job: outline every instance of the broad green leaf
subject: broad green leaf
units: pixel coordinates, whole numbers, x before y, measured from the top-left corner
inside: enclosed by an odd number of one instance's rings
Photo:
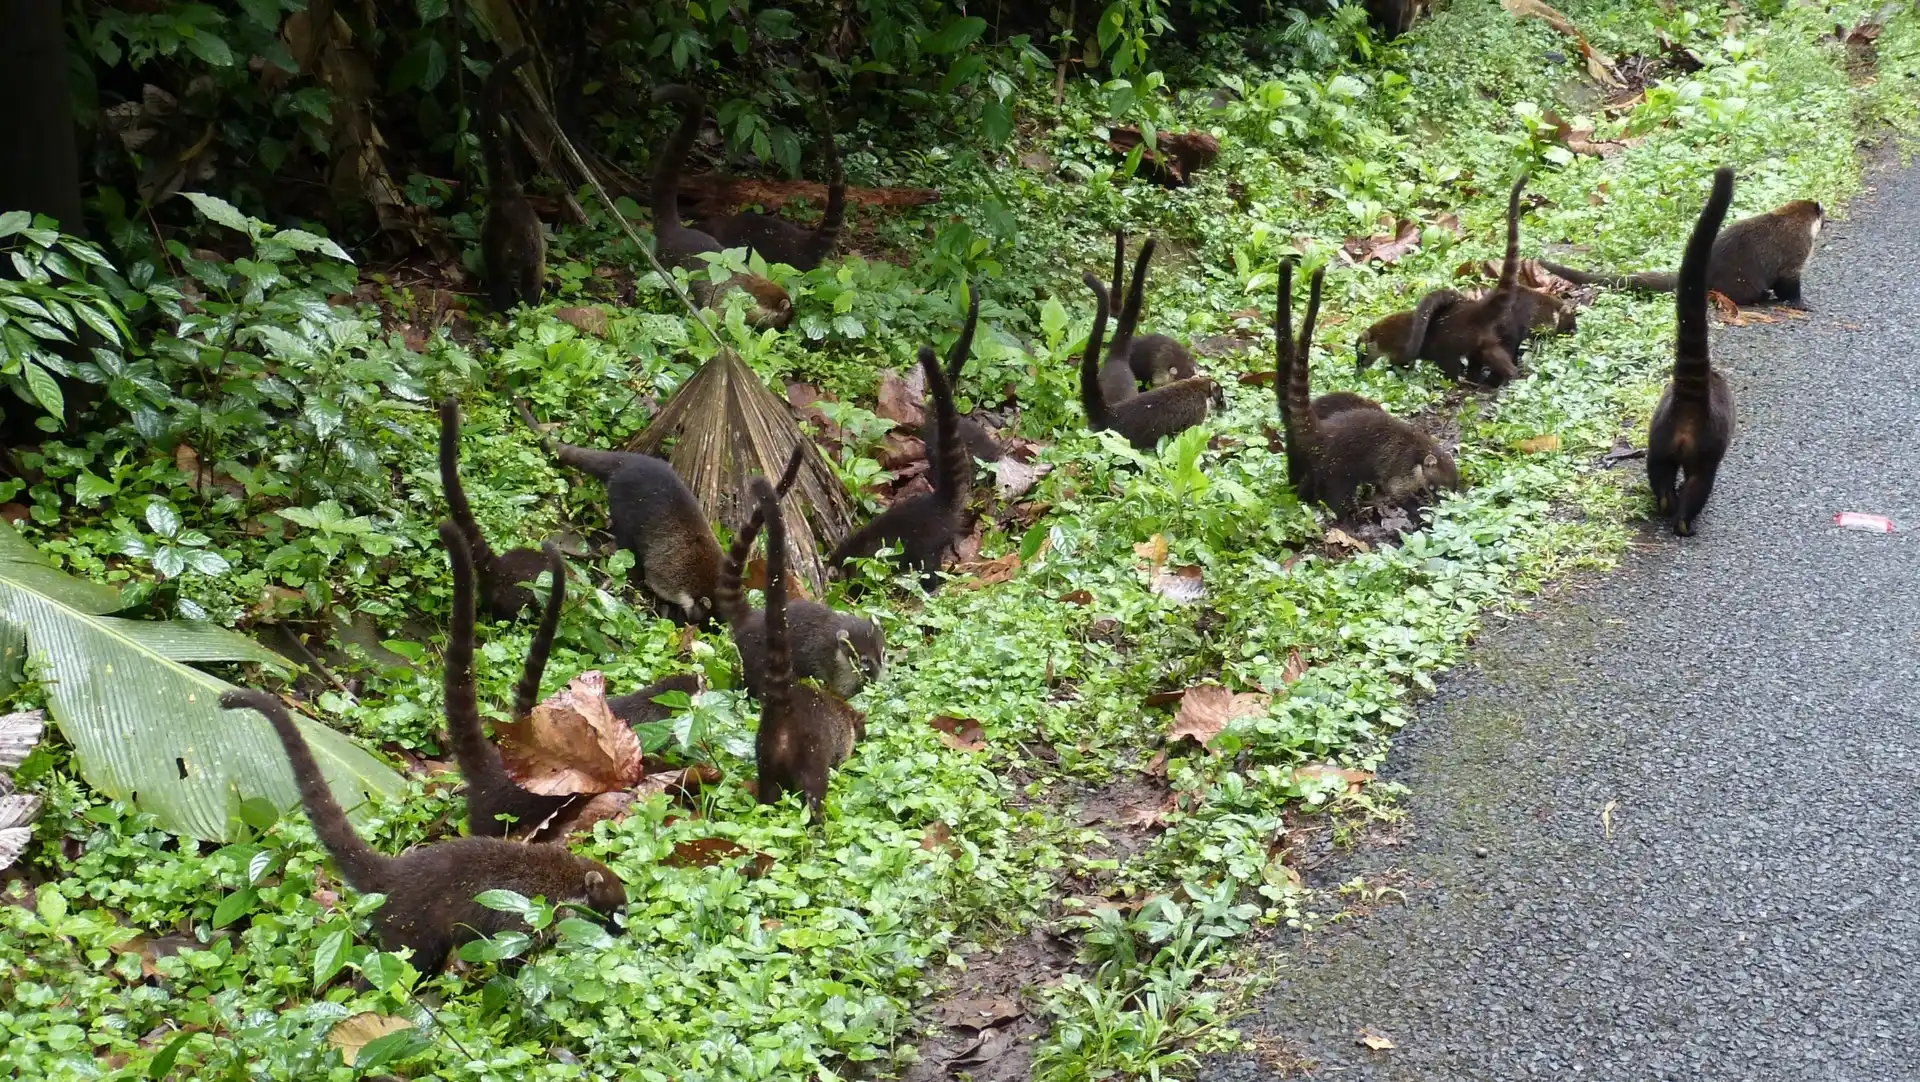
[[[613,942],[611,935],[600,925],[581,918],[569,917],[556,923],[556,931],[565,939],[588,946],[603,949],[611,946]]]
[[[30,212],[23,210],[13,210],[0,215],[0,238],[10,237],[24,231],[31,225],[32,217]]]
[[[29,359],[23,366],[22,374],[29,389],[42,407],[57,421],[64,423],[64,396],[54,376],[37,361]]]
[[[212,927],[217,929],[229,924],[252,909],[257,900],[257,895],[251,887],[246,887],[228,894],[216,907],[212,919]]]
[[[955,19],[940,30],[921,40],[921,48],[927,53],[940,54],[955,52],[971,44],[983,34],[987,26],[985,18],[972,16]]]
[[[156,815],[163,828],[205,840],[226,841],[235,801],[262,795],[284,809],[299,800],[283,750],[267,721],[252,711],[222,711],[217,698],[234,685],[188,666],[188,662],[245,661],[284,669],[281,657],[235,632],[209,624],[131,620],[107,616],[122,606],[118,591],[69,576],[51,565],[11,527],[0,522],[0,622],[25,631],[32,671],[48,685],[50,715],[72,747],[83,778],[98,791]],[[373,797],[397,794],[403,785],[396,773],[340,733],[301,719],[300,725],[339,801],[353,813]]]
[[[202,215],[217,224],[245,233],[250,233],[247,217],[231,204],[217,197],[197,192],[182,192],[181,194],[191,202]]]
[[[346,963],[349,934],[345,927],[328,929],[315,951],[313,964],[314,968],[313,985],[317,989],[332,979]]]
[[[193,1035],[191,1031],[178,1033],[149,1064],[145,1077],[151,1082],[157,1082],[166,1078],[171,1072],[184,1046]]]

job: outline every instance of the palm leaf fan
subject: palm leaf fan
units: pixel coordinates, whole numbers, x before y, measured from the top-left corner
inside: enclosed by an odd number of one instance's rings
[[[800,475],[781,505],[788,525],[789,563],[817,596],[826,578],[822,550],[852,529],[853,505],[836,474],[800,428],[792,406],[773,394],[732,349],[722,348],[676,391],[647,428],[630,440],[627,450],[666,458],[693,492],[708,517],[737,525],[747,518],[743,497],[750,476],[778,477],[796,443],[807,447]]]

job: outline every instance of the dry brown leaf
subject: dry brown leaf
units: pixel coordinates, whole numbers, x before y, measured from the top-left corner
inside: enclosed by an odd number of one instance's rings
[[[919,846],[922,850],[931,851],[949,847],[951,843],[952,833],[951,829],[944,821],[936,820],[926,825]]]
[[[1166,559],[1168,547],[1163,535],[1155,534],[1148,541],[1135,544],[1132,549],[1137,557],[1147,560],[1150,574],[1157,573]]]
[[[413,1023],[406,1019],[376,1012],[360,1012],[335,1023],[327,1032],[327,1041],[339,1050],[346,1065],[352,1066],[361,1050],[372,1041],[399,1031],[414,1028]]]
[[[1007,501],[1016,500],[1028,493],[1052,468],[1050,464],[1029,464],[1010,457],[1004,457],[990,465],[995,475],[996,488],[1001,499]]]
[[[1235,693],[1217,685],[1207,684],[1188,688],[1182,698],[1167,737],[1168,744],[1189,738],[1204,747],[1236,718],[1264,713],[1271,697],[1264,693],[1251,692]]]
[[[986,751],[983,728],[977,720],[941,715],[930,719],[928,724],[938,731],[941,742],[956,750],[971,752]]]
[[[1082,589],[1074,591],[1056,598],[1057,602],[1084,607],[1092,605],[1094,598],[1090,591]]]
[[[1281,680],[1284,685],[1290,685],[1297,681],[1307,671],[1307,666],[1299,651],[1295,649],[1290,651],[1289,655],[1282,669]]]
[[[1370,551],[1371,546],[1365,541],[1356,538],[1336,527],[1328,528],[1324,537],[1325,543],[1360,552]]]
[[[668,866],[681,868],[712,867],[752,853],[753,861],[743,872],[750,878],[762,877],[776,863],[770,854],[751,851],[725,838],[709,837],[678,842],[663,862]]]
[[[1168,598],[1180,604],[1192,604],[1206,597],[1203,567],[1191,565],[1169,567],[1162,573],[1156,573],[1150,580],[1149,588],[1151,592]]]
[[[1275,372],[1270,369],[1260,369],[1239,374],[1236,379],[1241,385],[1256,386],[1264,386],[1269,385],[1275,380]]]
[[[1436,227],[1452,233],[1456,236],[1464,236],[1463,227],[1457,214],[1447,213],[1435,219],[1432,224]]]
[[[1723,321],[1732,326],[1745,326],[1740,310],[1737,304],[1724,294],[1716,290],[1709,290],[1708,297],[1709,303],[1715,307]]]
[[[1612,814],[1618,806],[1617,801],[1609,800],[1603,807],[1601,813],[1601,819],[1603,830],[1603,837],[1610,840],[1613,835],[1613,821]]]
[[[904,427],[917,430],[925,419],[920,396],[914,394],[904,379],[894,370],[883,371],[876,392],[875,413]]]
[[[1534,437],[1522,440],[1517,443],[1518,449],[1525,453],[1532,454],[1556,451],[1560,449],[1561,443],[1560,437],[1552,432]]]
[[[592,669],[575,678],[564,689],[537,705],[527,719],[495,725],[501,739],[502,761],[510,777],[527,790],[545,795],[598,794],[628,788],[640,781],[645,773],[641,744],[631,729],[612,714],[606,702],[604,675]]]
[[[919,437],[900,431],[888,432],[881,442],[877,460],[882,467],[890,471],[902,471],[916,463],[924,462],[926,458],[926,446]]]
[[[1501,7],[1517,18],[1535,17],[1545,21],[1557,31],[1569,37],[1577,38],[1581,36],[1574,24],[1563,14],[1540,0],[1502,0]]]
[[[1364,237],[1347,237],[1342,249],[1354,264],[1363,264],[1374,259],[1387,264],[1394,263],[1418,246],[1421,232],[1420,223],[1409,220],[1402,220],[1397,223],[1389,223],[1390,232]]]
[[[594,306],[559,308],[552,313],[554,317],[574,327],[581,332],[602,338],[606,338],[609,327],[609,315],[604,309]]]
[[[708,764],[697,764],[678,771],[663,771],[649,775],[632,791],[634,799],[644,801],[654,795],[664,794],[675,800],[688,799],[705,787],[721,780],[722,774],[718,768]]]
[[[1026,1013],[1015,1000],[995,997],[971,997],[946,1001],[934,1007],[934,1015],[947,1026],[978,1031],[1021,1017]]]
[[[982,561],[971,561],[955,564],[951,570],[969,575],[969,577],[955,584],[956,588],[968,590],[978,589],[1011,581],[1021,565],[1018,553],[1013,551],[1000,557]]]
[[[1394,1043],[1385,1036],[1363,1031],[1357,1042],[1372,1050],[1389,1050],[1395,1048]]]
[[[0,504],[0,520],[13,525],[27,521],[30,517],[29,509],[23,505],[16,503]]]
[[[1122,808],[1117,821],[1118,825],[1136,829],[1151,829],[1164,827],[1166,815],[1177,808],[1177,796],[1170,794],[1165,800],[1154,804],[1133,804]]]

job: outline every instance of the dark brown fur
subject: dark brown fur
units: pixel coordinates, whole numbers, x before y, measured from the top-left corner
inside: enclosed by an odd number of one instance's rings
[[[443,677],[449,740],[467,786],[468,834],[478,837],[497,837],[537,827],[568,801],[567,797],[536,794],[519,786],[505,771],[498,750],[484,735],[474,682],[474,566],[457,526],[450,520],[440,524],[440,539],[448,547],[453,581],[453,609]],[[564,570],[557,548],[550,547],[550,565],[554,578],[547,613],[543,615],[542,630],[546,630],[549,620],[557,624],[559,604],[563,594]],[[553,635],[548,630],[543,638],[538,632],[528,660],[539,657],[542,666]],[[516,717],[521,713],[517,694]],[[525,671],[520,690],[526,687]]]
[[[545,435],[524,403],[519,405],[521,417],[562,463],[604,481],[608,497],[610,525],[617,543],[631,552],[635,560],[629,581],[675,607],[684,622],[703,622],[713,615],[712,601],[723,554],[695,498],[666,461],[646,455],[581,447],[556,441]]]
[[[969,286],[969,309],[959,336],[950,350],[946,364],[949,391],[958,386],[961,373],[969,356],[978,318],[980,295],[977,283]],[[971,458],[991,462],[1004,458],[1005,449],[982,424],[969,415],[957,415],[956,422],[960,436]],[[939,439],[939,422],[937,414],[924,420],[919,432],[929,462],[940,462]]]
[[[775,215],[746,212],[712,217],[702,223],[706,232],[726,248],[746,247],[757,253],[768,263],[785,263],[800,271],[812,270],[831,256],[844,224],[845,214],[845,184],[834,135],[829,124],[825,137],[825,150],[830,172],[824,216],[817,227],[808,228]],[[829,116],[823,102],[822,116]]]
[[[1152,449],[1161,437],[1177,433],[1205,421],[1210,405],[1221,398],[1219,389],[1207,377],[1196,377],[1171,383],[1115,404],[1109,403],[1100,388],[1098,359],[1109,313],[1109,301],[1106,289],[1092,274],[1084,274],[1083,281],[1096,295],[1096,315],[1081,365],[1081,397],[1090,430],[1112,429],[1124,436],[1135,449]],[[1116,339],[1131,337],[1130,313],[1137,317],[1138,268],[1135,293],[1121,318]],[[1156,241],[1147,239],[1137,268],[1144,266]]]
[[[1676,286],[1677,337],[1673,375],[1651,419],[1647,455],[1648,477],[1660,515],[1672,517],[1675,534],[1691,536],[1694,521],[1709,499],[1721,461],[1731,441],[1735,424],[1735,408],[1732,392],[1724,377],[1710,365],[1706,291],[1721,250],[1715,239],[1733,197],[1733,170],[1724,166],[1715,172],[1711,196],[1700,213],[1684,254]]]
[[[305,740],[279,701],[259,691],[235,690],[222,694],[221,705],[227,709],[254,709],[267,718],[280,739],[309,818],[345,882],[359,892],[386,894],[385,904],[373,915],[374,927],[383,951],[412,950],[411,963],[423,973],[438,972],[450,951],[460,943],[508,930],[528,931],[518,916],[481,907],[473,898],[486,890],[505,889],[557,903],[586,904],[605,918],[626,907],[625,889],[609,867],[556,846],[530,846],[495,838],[470,837],[416,847],[394,858],[377,853],[356,833],[331,792]]]
[[[1480,298],[1468,298],[1451,289],[1432,292],[1415,308],[1400,355],[1432,360],[1453,380],[1477,371],[1485,373],[1482,382],[1497,387],[1518,376],[1517,356],[1528,329],[1527,316],[1518,303],[1519,231],[1520,195],[1528,178],[1523,172],[1510,189],[1507,219],[1507,247],[1498,284]]]
[[[747,321],[757,328],[785,328],[792,318],[791,298],[778,284],[756,275],[737,275],[723,283],[715,283],[705,277],[710,266],[700,255],[723,252],[727,246],[705,231],[687,228],[681,220],[678,204],[679,176],[704,118],[705,101],[699,90],[683,85],[669,85],[654,92],[654,104],[671,103],[682,111],[677,127],[659,152],[652,188],[652,209],[656,240],[656,253],[664,265],[683,267],[696,273],[693,285],[694,300],[703,307],[715,304],[723,291],[737,288],[749,294],[756,301]]]
[[[841,698],[851,698],[870,680],[879,678],[884,669],[885,637],[876,623],[809,600],[788,601],[787,608],[793,668],[801,679],[814,679]],[[742,680],[755,698],[763,697],[765,682],[765,612],[747,606],[743,581],[743,569],[762,524],[762,514],[757,506],[729,546],[716,594],[716,606],[731,628],[740,655]],[[796,476],[803,455],[797,446],[774,493],[782,499]]]
[[[609,696],[608,704],[613,714],[631,727],[658,722],[672,716],[673,710],[652,700],[675,690],[691,696],[700,692],[700,680],[695,674],[677,674],[662,679],[636,692],[621,696]]]
[[[1415,23],[1424,5],[1423,0],[1366,0],[1366,8],[1371,22],[1381,30],[1383,39],[1391,40],[1406,34]]]
[[[523,48],[497,62],[483,84],[480,113],[480,137],[488,175],[488,204],[482,227],[482,253],[493,307],[504,312],[520,302],[535,307],[541,302],[545,276],[546,240],[542,222],[527,198],[516,168],[503,114],[505,84],[513,71],[531,58],[532,50]]]
[[[919,572],[924,589],[936,589],[941,564],[957,543],[964,524],[964,512],[971,495],[973,465],[960,439],[957,413],[948,381],[930,347],[921,347],[918,358],[934,400],[937,438],[929,447],[932,490],[895,504],[840,542],[828,560],[837,569],[851,559],[870,557],[886,544],[899,547],[903,564]]]
[[[1192,355],[1184,345],[1164,334],[1134,335],[1127,344],[1126,356],[1135,384],[1127,389],[1127,395],[1116,397],[1108,386],[1105,367],[1102,373],[1102,384],[1110,404],[1137,391],[1141,383],[1152,389],[1177,380],[1192,378],[1198,374]],[[1120,230],[1116,235],[1110,304],[1119,305],[1124,310],[1131,294],[1123,291],[1124,260],[1127,234]],[[1144,248],[1134,274],[1136,281],[1143,279],[1147,252]],[[1111,349],[1108,364],[1112,363]]]
[[[1298,493],[1306,482],[1310,466],[1304,441],[1298,436],[1298,427],[1292,417],[1291,400],[1292,388],[1291,383],[1293,367],[1310,363],[1311,339],[1317,308],[1310,308],[1301,342],[1296,346],[1292,336],[1290,312],[1290,283],[1293,264],[1289,259],[1280,266],[1281,281],[1279,286],[1280,306],[1275,326],[1276,342],[1275,377],[1274,382],[1277,412],[1287,438],[1286,455],[1289,483]],[[1382,410],[1377,402],[1352,392],[1333,392],[1312,399],[1309,408],[1315,422],[1323,422],[1336,414],[1355,409]]]
[[[778,495],[763,477],[754,479],[753,490],[766,530],[767,604],[764,615],[765,677],[760,725],[756,737],[757,796],[761,803],[777,803],[787,792],[803,793],[815,822],[820,822],[831,769],[851,756],[855,742],[865,736],[865,716],[832,694],[795,679],[787,621],[785,531]]]
[[[1801,276],[1824,220],[1824,210],[1818,202],[1803,200],[1788,203],[1765,213],[1739,220],[1719,231],[1706,271],[1706,289],[1720,293],[1738,305],[1758,304],[1772,295],[1789,304],[1801,305]],[[1652,292],[1674,292],[1679,276],[1664,272],[1647,272],[1624,275],[1588,272],[1541,260],[1540,266],[1576,284],[1590,284]]]
[[[1281,264],[1276,325],[1279,354],[1290,359],[1277,364],[1286,370],[1287,407],[1282,414],[1289,454],[1289,475],[1299,474],[1296,490],[1303,499],[1319,500],[1342,516],[1354,510],[1360,489],[1367,488],[1393,502],[1404,503],[1431,489],[1458,487],[1458,472],[1450,455],[1422,430],[1379,409],[1348,408],[1321,419],[1310,406],[1310,347],[1320,299],[1323,270],[1314,271],[1307,310],[1298,347],[1293,344],[1291,325],[1291,262]]]
[[[528,548],[514,548],[502,554],[495,553],[477,524],[459,476],[459,408],[456,399],[446,398],[440,405],[441,428],[439,450],[439,463],[444,495],[452,518],[470,551],[481,592],[481,606],[490,617],[501,620],[514,619],[536,603],[532,592],[520,584],[534,579],[546,564],[541,552]]]

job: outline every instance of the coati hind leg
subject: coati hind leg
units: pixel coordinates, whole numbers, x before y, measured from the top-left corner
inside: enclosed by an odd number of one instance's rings
[[[1645,456],[1650,487],[1654,496],[1657,513],[1663,517],[1671,517],[1675,511],[1679,462],[1660,441],[1651,441]]]
[[[1691,536],[1695,519],[1708,502],[1713,488],[1718,466],[1687,470],[1677,496],[1677,508],[1674,519],[1674,533],[1679,536]]]
[[[1772,285],[1772,291],[1779,301],[1804,309],[1807,307],[1802,297],[1801,278],[1797,273],[1780,277]]]

